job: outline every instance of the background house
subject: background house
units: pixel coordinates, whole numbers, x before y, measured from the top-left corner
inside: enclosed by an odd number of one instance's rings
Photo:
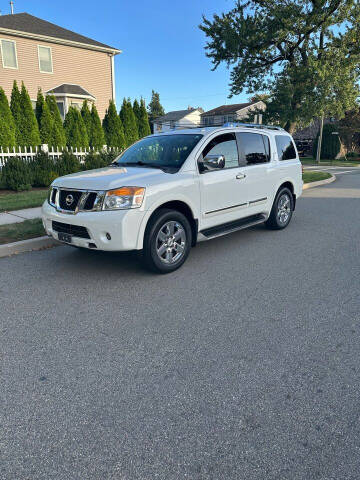
[[[187,128],[195,126],[199,126],[201,122],[201,116],[203,109],[199,107],[197,108],[188,107],[186,110],[172,111],[160,117],[156,118],[153,122],[153,132],[158,133],[178,128]]]
[[[259,117],[258,111],[263,111],[267,108],[263,101],[258,101],[256,102],[251,102],[238,104],[226,105],[222,105],[206,112],[202,113],[201,117],[203,126],[221,125],[227,122],[232,122],[242,120],[247,120],[251,119],[254,123],[261,123]]]
[[[102,119],[110,99],[115,100],[115,89],[114,56],[122,51],[28,14],[21,13],[17,14],[0,16],[0,86],[4,88],[6,95],[10,97],[13,81],[17,80],[19,84],[24,81],[31,99],[35,102],[39,86],[44,93],[54,92],[62,115],[66,114],[70,105],[80,106],[85,98],[95,103]]]

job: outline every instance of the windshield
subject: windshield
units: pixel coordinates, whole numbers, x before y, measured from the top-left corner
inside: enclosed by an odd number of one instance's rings
[[[137,165],[174,170],[178,171],[185,161],[195,146],[203,136],[199,134],[176,134],[170,135],[153,136],[147,137],[131,146],[115,159],[113,165]]]

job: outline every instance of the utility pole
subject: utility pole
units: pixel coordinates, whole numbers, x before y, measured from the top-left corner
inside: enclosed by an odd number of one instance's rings
[[[321,150],[322,141],[323,131],[324,115],[322,115],[320,121],[320,126],[318,142],[317,149],[316,162],[319,163],[320,163]]]

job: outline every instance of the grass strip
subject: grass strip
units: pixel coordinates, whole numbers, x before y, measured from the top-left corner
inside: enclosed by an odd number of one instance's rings
[[[0,244],[4,244],[37,237],[44,236],[45,233],[41,219],[32,219],[30,220],[25,220],[24,222],[4,225],[0,225]]]
[[[303,180],[305,184],[308,183],[314,182],[327,179],[331,177],[331,174],[327,172],[315,171],[304,171],[303,174]]]
[[[42,205],[47,196],[48,189],[37,189],[23,192],[0,192],[0,212],[17,210],[27,208],[38,207]]]

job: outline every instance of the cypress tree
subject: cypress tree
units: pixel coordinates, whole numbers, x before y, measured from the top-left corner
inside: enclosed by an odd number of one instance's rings
[[[54,146],[53,141],[53,135],[54,123],[53,118],[47,103],[44,100],[42,107],[42,111],[40,119],[40,136],[42,144],[48,144],[49,147]]]
[[[90,139],[91,133],[91,115],[87,100],[85,98],[85,100],[82,105],[81,111],[81,115],[83,119],[89,139]]]
[[[46,102],[52,115],[53,119],[52,143],[55,149],[57,147],[63,148],[66,144],[66,137],[60,112],[56,102],[56,99],[54,95],[46,95]]]
[[[16,146],[22,145],[22,137],[20,128],[22,112],[21,111],[21,96],[16,80],[14,80],[13,85],[11,96],[10,107],[14,121],[15,127],[15,134]]]
[[[139,103],[136,98],[133,103],[133,111],[135,116],[138,129],[139,132],[139,125],[141,113],[141,112]]]
[[[105,140],[104,133],[98,113],[96,106],[93,103],[91,111],[91,120],[90,137],[89,142],[91,147],[95,148],[100,150],[103,146],[105,144]]]
[[[31,146],[34,147],[39,145],[41,140],[40,139],[39,129],[33,109],[29,95],[23,82],[22,81],[21,94],[21,117],[19,127],[21,137],[21,141],[20,145],[27,147]]]
[[[138,130],[136,120],[133,109],[131,104],[130,99],[126,99],[124,98],[120,113],[120,117],[123,125],[126,144],[127,147],[133,144],[139,138],[138,134]]]
[[[14,121],[9,105],[7,98],[3,89],[0,86],[0,147],[6,148],[10,148],[14,146],[16,141],[15,134],[15,125]]]
[[[78,148],[78,149],[88,147],[89,143],[86,128],[84,122],[79,110],[75,107],[70,106],[65,118],[64,124],[64,128],[66,135],[66,142],[69,147]]]
[[[149,118],[150,122],[154,120],[156,118],[160,116],[163,116],[165,113],[164,109],[161,104],[160,101],[159,93],[158,93],[153,90],[152,91],[152,97],[150,102],[148,105],[148,110]]]
[[[37,98],[35,112],[35,114],[38,124],[40,130],[40,125],[41,117],[43,112],[43,108],[45,101],[44,97],[42,93],[41,88],[38,89]]]
[[[108,147],[115,147],[121,149],[125,149],[125,140],[123,126],[120,118],[116,111],[116,107],[114,101],[110,100],[109,105],[103,120],[103,127],[105,136],[105,140]]]
[[[139,138],[142,138],[146,136],[151,134],[151,132],[148,115],[145,105],[145,103],[144,99],[141,99],[140,106],[139,127]]]

